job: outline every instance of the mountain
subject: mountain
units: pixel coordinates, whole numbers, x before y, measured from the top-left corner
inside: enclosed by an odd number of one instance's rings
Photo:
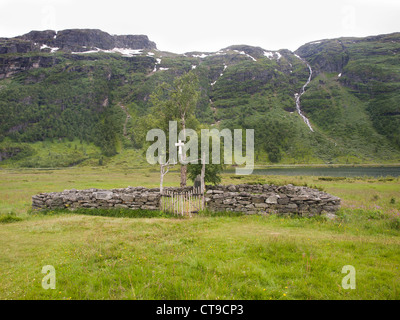
[[[147,120],[152,113],[152,106],[149,101],[150,95],[159,84],[171,81],[192,69],[198,75],[201,94],[196,110],[196,118],[205,125],[223,128],[255,128],[256,163],[371,163],[400,161],[400,33],[359,38],[343,38],[314,41],[303,45],[294,52],[285,49],[276,51],[245,45],[234,45],[215,52],[192,52],[177,54],[158,50],[156,44],[143,35],[111,35],[100,30],[86,29],[72,29],[60,31],[33,31],[15,38],[0,38],[0,164],[4,166],[26,166],[37,167],[91,164],[120,160],[127,165],[132,162],[124,154],[142,154]]]

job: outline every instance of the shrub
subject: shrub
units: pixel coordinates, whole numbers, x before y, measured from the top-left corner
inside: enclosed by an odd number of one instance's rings
[[[335,181],[346,180],[346,177],[319,177],[318,180],[325,181]]]
[[[389,228],[392,229],[396,230],[400,230],[400,217],[396,216],[394,217],[392,217],[388,219],[387,223]]]
[[[0,223],[8,223],[17,222],[23,220],[22,218],[16,216],[15,213],[7,213],[9,214],[4,214],[0,215]]]
[[[368,219],[380,220],[381,219],[385,218],[385,214],[380,210],[372,210],[368,211]]]

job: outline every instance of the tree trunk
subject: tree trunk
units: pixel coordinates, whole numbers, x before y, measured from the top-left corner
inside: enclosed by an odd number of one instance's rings
[[[187,165],[181,165],[181,176],[180,187],[186,187],[187,175]],[[185,118],[183,117],[182,117],[181,122],[184,135],[184,142],[186,142],[185,122]],[[182,159],[185,160],[186,154],[187,153],[183,151],[182,155]]]
[[[181,177],[180,186],[182,187],[186,187],[186,182],[187,178],[186,180],[187,174],[187,165],[181,165]]]
[[[160,195],[164,194],[163,193],[163,180],[164,176],[163,172],[163,168],[161,167],[160,182]]]
[[[201,173],[201,193],[204,194],[205,190],[205,154],[203,151],[201,159],[202,166]]]
[[[201,159],[202,166],[201,173],[201,203],[201,209],[204,210],[205,208],[205,154],[203,151]]]
[[[162,163],[161,162],[161,156],[159,157],[160,169],[160,195],[164,194],[163,193],[163,179],[165,174],[164,169],[164,167]]]

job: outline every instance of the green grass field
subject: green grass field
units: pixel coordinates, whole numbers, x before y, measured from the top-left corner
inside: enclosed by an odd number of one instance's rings
[[[315,177],[247,176],[240,179],[230,174],[223,174],[223,184],[250,182],[304,185],[320,188],[342,198],[342,206],[337,219],[284,217],[275,215],[259,216],[200,215],[192,218],[160,217],[156,214],[151,218],[121,218],[78,214],[66,211],[29,212],[31,196],[40,192],[59,191],[72,188],[107,188],[133,186],[157,186],[159,175],[156,169],[74,168],[57,170],[19,169],[0,170],[0,299],[267,299],[400,299],[400,182],[398,178],[379,179],[367,178],[330,179]],[[44,276],[41,271],[45,265],[53,265],[56,271],[56,289],[43,289],[41,283]],[[343,289],[341,280],[347,275],[341,272],[344,265],[353,265],[356,271],[356,289]],[[179,172],[171,172],[166,177],[165,185],[179,185]]]

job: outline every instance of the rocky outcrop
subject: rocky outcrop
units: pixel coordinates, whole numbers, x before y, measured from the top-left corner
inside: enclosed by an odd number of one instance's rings
[[[44,52],[49,51],[48,47],[67,52],[82,52],[97,48],[105,50],[109,50],[114,48],[147,49],[147,50],[156,49],[156,44],[148,39],[147,35],[111,35],[103,31],[95,29],[68,29],[57,32],[53,30],[39,31],[32,31],[24,35],[13,38],[0,38],[0,54],[8,54],[36,52]]]
[[[231,211],[242,212],[246,214],[264,214],[269,213],[292,214],[298,214],[307,216],[318,215],[322,213],[334,213],[340,208],[340,199],[324,192],[306,187],[298,187],[291,185],[282,186],[266,185],[256,185],[240,184],[242,185],[212,186],[207,186],[205,200],[207,208],[212,211]],[[32,209],[61,208],[116,208],[160,210],[160,197],[159,188],[148,189],[143,187],[129,187],[127,188],[106,190],[96,189],[78,190],[74,189],[61,192],[43,193],[32,197]],[[188,191],[191,187],[186,188],[164,188],[170,191],[181,192]]]
[[[69,29],[57,32],[53,30],[39,31],[32,31],[24,35],[13,38],[0,38],[0,79],[8,78],[17,73],[37,68],[44,68],[51,67],[60,62],[61,58],[54,55],[48,56],[39,54],[39,53],[65,52],[67,53],[76,52],[82,52],[99,49],[104,50],[110,50],[116,48],[123,48],[136,50],[140,49],[151,50],[156,48],[156,44],[148,39],[146,35],[111,35],[98,29]],[[76,55],[70,54],[66,58],[73,60],[83,58]],[[153,68],[155,62],[151,61],[151,65],[147,68]],[[38,54],[22,55],[28,53],[36,53]],[[91,57],[83,57],[90,60]]]
[[[49,44],[53,41],[56,36],[56,31],[52,30],[46,30],[44,31],[32,31],[24,35],[14,38],[16,39],[20,39],[28,41],[39,44]]]
[[[0,55],[0,79],[8,78],[17,73],[33,69],[42,68],[46,68],[51,67],[61,62],[60,58],[53,56],[4,56],[6,57]]]
[[[349,54],[347,49],[340,39],[333,40],[325,40],[313,42],[303,45],[294,52],[309,62],[312,66],[316,74],[323,72],[331,72],[340,73],[349,61]]]
[[[117,48],[121,48],[142,49],[146,49],[150,50],[152,49],[156,49],[156,44],[148,39],[148,37],[144,35],[115,35],[114,38],[114,46]]]
[[[315,70],[317,74],[321,72],[330,72],[341,73],[351,59],[360,56],[366,57],[373,56],[380,56],[384,55],[391,56],[399,54],[400,50],[397,44],[399,43],[400,33],[392,33],[362,38],[346,37],[335,39],[328,39],[310,42],[300,47],[294,52],[309,62]],[[371,46],[370,43],[375,43],[375,46]]]
[[[38,51],[40,50],[40,46],[36,44],[35,46],[34,42],[33,42],[21,39],[14,39],[0,38],[0,53],[1,55],[6,54],[27,53],[33,51]]]
[[[96,29],[68,29],[57,32],[53,30],[39,31],[32,31],[22,36],[7,40],[13,42],[30,43],[32,44],[31,48],[26,48],[25,52],[37,50],[44,45],[64,51],[68,51],[81,52],[96,48],[107,50],[115,48],[146,49],[150,50],[156,48],[156,44],[148,39],[148,37],[144,35],[111,35],[106,32]]]

